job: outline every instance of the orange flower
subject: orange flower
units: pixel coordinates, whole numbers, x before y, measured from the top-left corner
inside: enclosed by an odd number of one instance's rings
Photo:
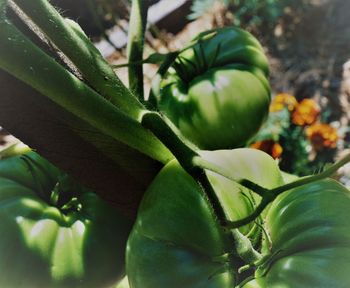
[[[278,143],[272,140],[262,140],[264,141],[259,141],[252,144],[251,145],[250,147],[253,148],[261,150],[272,156],[275,159],[279,158],[281,155],[283,151],[283,150],[282,146]]]
[[[306,129],[306,134],[312,145],[315,150],[318,151],[325,149],[337,148],[336,147],[336,146],[338,138],[337,130],[331,126],[327,124],[326,124],[317,123],[312,125]]]
[[[317,103],[312,99],[303,99],[296,107],[292,115],[292,121],[295,125],[302,126],[313,124],[317,119],[320,113],[320,109]]]
[[[270,105],[270,112],[275,112],[283,110],[286,106],[289,111],[293,111],[295,108],[297,104],[297,101],[295,97],[294,96],[287,93],[278,93],[273,99]]]

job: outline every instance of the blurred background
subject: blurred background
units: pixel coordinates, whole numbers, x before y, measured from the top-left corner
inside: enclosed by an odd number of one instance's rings
[[[271,105],[269,118],[259,133],[247,146],[263,150],[279,161],[282,169],[293,174],[304,175],[319,172],[328,162],[333,162],[350,151],[350,132],[349,128],[350,110],[350,30],[349,20],[350,0],[148,0],[150,7],[148,15],[148,27],[146,35],[145,59],[154,52],[165,53],[180,49],[196,35],[203,30],[230,25],[236,25],[251,32],[261,42],[270,61],[272,94],[273,99]],[[97,47],[112,65],[126,64],[126,47],[128,31],[128,23],[131,6],[131,0],[52,0],[51,2],[66,16],[78,22]],[[145,63],[145,88],[149,90],[151,80],[159,66]],[[340,170],[337,178],[350,188],[350,164]],[[5,148],[17,140],[2,130],[0,134],[0,147]],[[127,68],[117,68],[116,73],[127,85]]]

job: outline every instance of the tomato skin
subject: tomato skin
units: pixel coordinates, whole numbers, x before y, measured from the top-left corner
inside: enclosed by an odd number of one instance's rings
[[[221,226],[203,192],[198,185],[180,166],[176,161],[172,161],[163,168],[150,186],[145,194],[138,212],[138,216],[128,241],[127,252],[127,273],[131,288],[180,288],[217,288],[234,287],[237,281],[236,272],[241,263],[237,256],[233,255],[233,246],[232,237]],[[236,177],[243,177],[271,188],[281,184],[281,175],[273,159],[261,151],[250,149],[237,149],[230,151],[203,151],[202,156],[209,161],[222,165]],[[208,171],[209,178],[219,198],[224,203],[230,194],[236,201],[235,206],[227,205],[224,209],[229,219],[236,219],[249,213],[251,209],[245,197],[240,195],[240,191],[249,192],[239,184],[212,173]],[[241,231],[246,234],[250,227],[244,227]],[[266,169],[271,172],[270,176],[264,177]]]
[[[47,203],[51,192],[62,172],[33,152],[26,155],[38,163],[31,166],[33,174],[29,171],[27,164],[19,157],[13,157],[0,161],[0,225],[1,229],[0,248],[0,287],[16,288],[21,287],[45,288],[50,287],[109,287],[123,277],[124,269],[124,254],[126,241],[131,224],[128,220],[124,219],[116,210],[100,199],[97,195],[78,186],[74,186],[74,191],[67,190],[63,191],[62,198],[71,199],[70,191],[76,197],[81,206],[80,210],[64,211]]]
[[[267,117],[270,100],[270,90],[267,78],[269,73],[267,60],[259,43],[252,35],[240,29],[232,27],[227,27],[200,34],[177,58],[173,66],[163,79],[158,104],[158,109],[168,116],[184,135],[201,149],[212,150],[234,148],[244,145],[258,130]]]
[[[268,263],[259,267],[256,273],[258,287],[279,288],[294,288],[333,287],[342,288],[349,287],[350,279],[350,192],[340,184],[333,180],[328,179],[297,188],[279,196],[268,212],[266,219],[266,227],[270,235],[272,242],[271,256]]]

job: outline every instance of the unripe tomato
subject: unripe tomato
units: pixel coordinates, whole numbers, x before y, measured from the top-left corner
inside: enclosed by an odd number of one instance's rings
[[[211,288],[233,288],[238,281],[237,270],[242,263],[234,251],[234,242],[230,232],[223,229],[211,205],[199,186],[181,167],[176,161],[172,161],[164,167],[147,190],[142,201],[134,227],[128,241],[127,254],[127,273],[131,288],[192,288],[196,287]],[[267,188],[271,188],[281,185],[282,179],[278,168],[274,160],[264,152],[250,149],[235,149],[237,150],[210,151],[202,152],[202,156],[206,159],[224,167],[232,177],[245,178],[255,182]],[[236,182],[227,179],[212,172],[208,172],[209,178],[212,185],[228,219],[235,220],[250,213],[253,208],[249,200],[251,192]],[[241,232],[245,234],[254,229],[253,225],[242,227]]]
[[[96,194],[81,187],[58,169],[32,151],[24,156],[11,157],[0,161],[0,227],[1,231],[0,244],[0,287],[13,288],[91,287],[109,287],[115,283],[124,275],[124,254],[126,241],[131,223],[125,219],[113,208],[99,198]]]
[[[266,118],[270,101],[270,88],[267,78],[269,73],[267,59],[259,42],[249,33],[234,27],[227,27],[202,33],[191,42],[187,49],[180,53],[171,68],[165,76],[161,84],[161,89],[157,101],[158,109],[168,116],[184,135],[201,149],[212,150],[234,148],[244,145],[258,130]]]
[[[350,193],[345,187],[333,180],[328,179],[297,188],[279,196],[270,208],[266,218],[266,228],[271,237],[272,247],[265,241],[264,245],[267,252],[266,260],[256,271],[256,279],[253,287],[270,288],[316,288],[329,287],[344,288],[349,287],[350,279]]]

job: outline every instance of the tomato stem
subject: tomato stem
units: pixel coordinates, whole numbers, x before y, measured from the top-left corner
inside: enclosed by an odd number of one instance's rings
[[[187,141],[181,134],[181,133],[174,124],[163,115],[156,112],[149,112],[144,114],[141,122],[144,127],[151,130],[166,147],[171,151],[185,171],[193,177],[195,181],[199,184],[212,207],[216,216],[222,224],[227,222],[226,216],[218,198],[204,170],[194,164],[194,159],[201,156],[197,153],[198,150],[195,146]]]
[[[263,197],[261,201],[253,213],[246,217],[236,221],[229,221],[225,224],[226,228],[233,229],[238,228],[247,224],[255,220],[262,212],[266,207],[276,199],[278,195],[282,194],[282,193],[298,187],[318,181],[331,176],[340,168],[349,162],[350,162],[350,153],[340,160],[330,166],[322,172],[318,174],[304,177],[295,181],[278,187],[270,190],[266,189],[266,193],[261,196]]]
[[[142,120],[142,124],[153,132],[174,155],[180,164],[197,182],[201,187],[213,209],[213,211],[218,218],[222,223],[220,224],[226,223],[227,219],[223,208],[207,176],[203,167],[199,163],[212,164],[215,169],[215,165],[206,161],[200,157],[195,147],[193,147],[182,138],[180,133],[174,125],[160,114],[155,112],[150,112],[145,114]],[[235,244],[236,253],[247,263],[257,262],[262,257],[253,247],[249,239],[241,233],[237,228],[230,232]]]
[[[349,154],[344,157],[335,163],[331,165],[326,169],[320,173],[315,175],[307,176],[297,180],[273,189],[272,188],[271,193],[277,196],[282,193],[288,190],[289,190],[308,184],[331,176],[340,168],[349,162],[350,162],[350,154]]]
[[[145,128],[150,129],[173,154],[185,170],[191,174],[193,173],[192,171],[197,168],[192,164],[192,160],[195,156],[199,156],[196,151],[195,147],[189,143],[187,141],[181,134],[179,130],[175,127],[173,123],[164,116],[156,112],[146,112],[142,118],[141,123]]]
[[[82,125],[90,125],[95,128],[103,134],[114,139],[163,163],[167,163],[172,156],[159,141],[156,137],[144,129],[140,123],[142,115],[147,110],[143,107],[142,114],[139,109],[136,119],[109,102],[79,79],[69,72],[38,47],[11,23],[5,19],[0,19],[0,68],[6,71],[39,91],[44,97],[49,99],[65,110],[77,117]],[[88,132],[77,130],[76,133],[81,133],[84,138]],[[74,122],[72,125],[81,125]]]
[[[147,21],[148,1],[138,0],[133,0],[132,5],[129,24],[129,33],[127,49],[128,58],[128,62],[139,63],[128,67],[128,74],[130,90],[136,95],[142,103],[144,100],[143,68],[142,61],[143,57],[144,39]]]
[[[151,92],[150,90],[149,98],[147,103],[149,103],[156,107],[158,102],[160,98],[161,82],[163,77],[174,62],[179,52],[170,52],[172,53],[168,53],[159,68],[156,75],[154,77],[152,83]]]
[[[61,50],[64,54],[78,69],[86,81],[100,94],[109,101],[135,119],[144,108],[140,102],[136,98],[125,86],[117,76],[106,60],[104,59],[99,51],[88,38],[78,24],[61,16],[57,10],[47,0],[38,0],[34,1],[22,0],[12,0],[20,9],[29,16],[38,27],[54,44],[57,48]]]

